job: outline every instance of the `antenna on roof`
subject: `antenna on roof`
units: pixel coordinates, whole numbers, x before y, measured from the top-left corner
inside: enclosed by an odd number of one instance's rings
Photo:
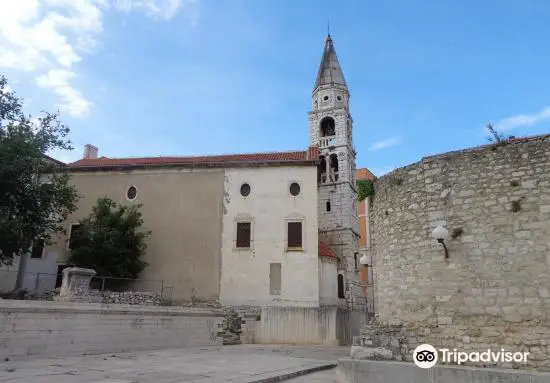
[[[328,18],[327,21],[327,34],[329,38],[330,36],[330,18]]]

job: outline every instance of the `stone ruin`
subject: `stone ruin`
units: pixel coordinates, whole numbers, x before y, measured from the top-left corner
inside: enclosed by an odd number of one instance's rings
[[[406,332],[402,325],[398,323],[386,324],[381,323],[375,318],[366,325],[361,328],[360,335],[353,338],[353,344],[351,348],[351,358],[356,359],[385,360],[407,361],[411,360],[408,347],[408,340]]]
[[[242,319],[234,308],[226,308],[224,311],[225,316],[223,322],[219,325],[220,329],[217,335],[222,338],[222,345],[238,345],[242,343],[241,337],[242,329]]]
[[[96,270],[72,267],[63,270],[63,280],[59,295],[53,299],[59,302],[80,302],[91,303],[114,304],[122,304],[154,306],[160,306],[164,304],[161,292],[138,292],[126,291],[122,292],[94,290],[90,288],[90,283],[92,279],[96,274]]]
[[[63,276],[62,283],[59,295],[56,300],[59,301],[79,301],[86,296],[89,290],[89,286],[92,279],[96,274],[96,271],[92,269],[88,269],[73,267],[65,268],[62,273]]]

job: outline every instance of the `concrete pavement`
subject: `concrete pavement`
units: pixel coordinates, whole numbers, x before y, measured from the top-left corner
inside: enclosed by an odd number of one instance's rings
[[[303,375],[299,377],[294,378],[287,381],[289,383],[335,383],[336,373],[334,368],[328,369],[323,371],[315,372]]]
[[[209,383],[231,382],[236,383],[268,382],[280,380],[308,372],[330,368],[336,365],[337,359],[345,356],[350,352],[348,347],[324,347],[242,345],[240,346],[208,347],[103,355],[11,361],[3,362],[0,371],[0,382],[15,383],[178,383],[186,382]],[[329,371],[334,377],[334,369]]]

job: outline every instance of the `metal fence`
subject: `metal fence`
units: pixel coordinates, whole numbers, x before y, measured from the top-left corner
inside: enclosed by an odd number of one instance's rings
[[[375,307],[374,302],[374,286],[372,282],[362,282],[350,281],[350,299],[345,303],[352,309],[362,309],[369,313],[369,315],[374,316]]]
[[[108,303],[117,303],[142,304],[144,300],[151,299],[156,303],[164,305],[171,305],[173,287],[166,286],[163,280],[154,280],[94,276],[91,280],[88,295],[105,298]],[[63,273],[27,272],[19,274],[17,270],[5,270],[0,270],[0,297],[7,299],[40,299],[51,300],[57,294],[62,283]]]

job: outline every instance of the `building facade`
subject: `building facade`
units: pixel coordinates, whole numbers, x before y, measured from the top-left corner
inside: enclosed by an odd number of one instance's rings
[[[149,264],[139,277],[145,281],[163,281],[163,286],[171,286],[174,301],[198,300],[217,301],[229,305],[289,305],[312,306],[340,304],[352,298],[351,289],[359,280],[358,260],[359,234],[355,155],[349,91],[330,34],[326,40],[312,95],[312,109],[309,113],[310,148],[306,151],[194,157],[113,158],[99,157],[97,147],[86,144],[83,159],[66,165],[65,171],[71,173],[73,182],[82,196],[78,209],[66,222],[67,235],[57,238],[57,242],[42,251],[43,271],[47,274],[59,273],[67,265],[74,237],[79,234],[79,221],[89,215],[98,198],[106,196],[121,204],[140,204],[146,230],[151,230],[145,260]]]

